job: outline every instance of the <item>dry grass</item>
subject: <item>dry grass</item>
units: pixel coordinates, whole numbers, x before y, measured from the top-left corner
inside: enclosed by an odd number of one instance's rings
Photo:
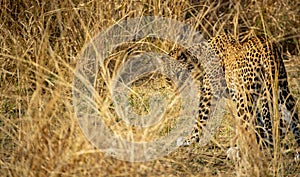
[[[219,131],[213,141],[204,147],[195,146],[184,148],[180,148],[167,156],[150,162],[131,163],[118,160],[104,154],[87,141],[78,124],[72,105],[72,81],[79,54],[82,52],[84,46],[94,35],[120,20],[145,15],[152,15],[163,16],[192,24],[200,30],[205,37],[210,37],[226,29],[236,36],[242,38],[253,33],[267,35],[270,39],[282,44],[285,54],[299,55],[300,49],[300,4],[298,0],[287,1],[283,0],[275,1],[249,1],[241,2],[236,0],[228,1],[205,1],[198,3],[194,1],[168,0],[164,1],[146,0],[140,2],[132,1],[115,2],[111,1],[83,1],[79,0],[55,1],[4,0],[0,2],[1,7],[0,14],[0,100],[0,171],[3,176],[296,176],[300,174],[300,165],[294,163],[289,152],[281,154],[278,159],[272,158],[272,152],[265,150],[265,157],[253,142],[247,131],[240,139],[244,143],[241,147],[245,154],[240,163],[236,163],[227,159],[225,155],[231,139],[234,135],[232,128],[235,122],[230,113],[234,108],[230,108],[224,119]],[[299,57],[292,60],[287,61],[291,88],[296,97],[299,98]],[[143,85],[143,89],[151,89],[157,92],[168,88],[170,84],[161,82],[157,87],[153,88],[152,80],[149,85]],[[133,104],[141,105],[145,102],[146,107],[137,107],[137,112],[147,112],[147,101],[133,96]],[[99,88],[102,94],[106,93],[104,84],[102,89],[100,82]],[[168,46],[160,45],[161,49],[168,50]],[[141,96],[144,92],[136,92]]]

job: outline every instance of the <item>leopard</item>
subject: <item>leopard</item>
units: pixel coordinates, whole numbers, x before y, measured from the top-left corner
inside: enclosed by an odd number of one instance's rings
[[[298,147],[300,147],[300,122],[298,116],[296,105],[296,101],[289,88],[287,73],[284,65],[282,52],[277,44],[269,40],[263,36],[252,36],[242,41],[235,39],[231,34],[220,34],[208,40],[207,43],[210,47],[210,52],[216,55],[223,73],[221,76],[225,81],[226,93],[224,97],[231,99],[235,105],[238,123],[246,129],[251,125],[255,128],[255,132],[256,138],[259,143],[270,147],[274,146],[274,126],[277,116],[279,124],[278,132],[280,140],[286,136],[288,128],[291,131]],[[178,61],[185,64],[185,66],[190,72],[197,71],[195,77],[199,82],[199,108],[194,127],[190,136],[184,139],[180,146],[189,146],[192,144],[201,142],[201,136],[208,120],[211,119],[211,110],[212,102],[215,92],[209,75],[201,57],[197,56],[193,51],[202,50],[203,45],[187,48],[177,47],[168,54]],[[300,155],[296,151],[295,160],[300,160]]]

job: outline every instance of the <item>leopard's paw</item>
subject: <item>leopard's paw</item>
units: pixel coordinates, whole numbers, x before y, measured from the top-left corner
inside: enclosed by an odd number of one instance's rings
[[[239,161],[241,157],[240,156],[240,151],[238,147],[231,147],[226,151],[227,157],[227,158],[235,161]]]
[[[179,137],[176,142],[177,146],[189,146],[190,144],[190,142],[189,141],[184,139],[185,138]]]

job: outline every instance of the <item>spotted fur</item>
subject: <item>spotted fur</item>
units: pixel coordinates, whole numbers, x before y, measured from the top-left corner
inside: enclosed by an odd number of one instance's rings
[[[286,133],[285,129],[289,128],[293,134],[298,145],[300,146],[300,124],[296,108],[296,102],[291,93],[288,86],[287,74],[284,65],[282,56],[277,46],[263,38],[253,37],[243,42],[237,41],[229,35],[221,35],[211,39],[208,43],[215,54],[217,55],[223,71],[226,82],[227,89],[231,99],[235,102],[239,122],[246,127],[249,123],[253,123],[256,128],[256,133],[259,141],[273,147],[273,142],[272,129],[276,115],[276,108],[280,121],[279,132],[281,139]],[[185,140],[184,145],[188,145],[195,142],[199,142],[202,130],[210,116],[210,110],[213,95],[211,82],[199,58],[191,50],[197,50],[197,46],[190,49],[176,49],[169,54],[184,64],[186,62],[186,67],[191,71],[195,70],[198,71],[196,77],[198,79],[200,87],[199,90],[200,97],[199,106],[199,114],[193,131],[190,137]]]

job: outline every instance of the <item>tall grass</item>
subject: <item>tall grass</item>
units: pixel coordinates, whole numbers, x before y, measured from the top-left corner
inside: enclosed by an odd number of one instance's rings
[[[265,156],[253,142],[248,132],[238,135],[245,143],[240,147],[246,149],[241,164],[226,159],[226,151],[230,144],[230,140],[235,136],[233,128],[236,121],[230,112],[234,112],[235,108],[230,108],[224,119],[219,131],[209,145],[201,148],[196,145],[192,147],[180,148],[167,156],[150,162],[132,163],[118,160],[106,155],[93,146],[85,137],[78,124],[72,104],[72,81],[76,64],[85,44],[95,35],[120,20],[147,15],[163,16],[191,24],[201,31],[204,36],[208,38],[226,30],[242,40],[250,34],[266,35],[269,39],[281,44],[286,54],[299,55],[300,49],[300,4],[298,0],[286,1],[240,1],[236,0],[228,1],[187,1],[175,0],[157,1],[153,0],[133,1],[85,1],[77,0],[59,1],[4,0],[0,2],[1,7],[0,14],[0,100],[0,171],[3,176],[188,176],[273,176],[295,176],[300,174],[299,164],[295,164],[291,159],[289,153],[282,158],[275,159],[279,165],[273,165],[274,160],[270,153]],[[287,69],[293,74],[290,79],[293,92],[299,97],[299,73],[296,67],[296,71]],[[142,93],[138,93],[136,97],[132,96],[133,104],[139,105],[145,101]],[[287,65],[293,68],[300,63],[298,57]],[[156,90],[169,89],[169,84],[162,82]],[[152,89],[151,81],[149,85],[144,85],[143,89]],[[105,85],[100,86],[99,90],[105,93]],[[142,113],[148,109],[146,105],[144,109],[136,108]],[[166,51],[170,49],[166,46],[159,46]]]

